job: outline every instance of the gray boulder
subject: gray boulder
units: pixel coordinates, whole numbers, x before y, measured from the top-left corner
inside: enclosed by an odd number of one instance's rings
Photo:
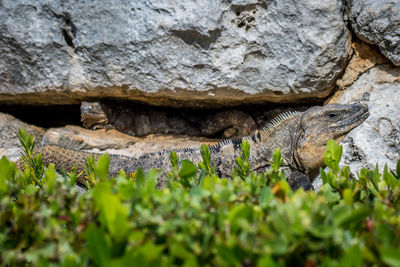
[[[268,101],[281,102],[313,97],[326,97],[333,88],[349,56],[350,36],[343,20],[341,0],[317,1],[302,1],[277,0],[273,1],[249,0],[219,1],[212,0],[198,1],[168,1],[154,0],[126,1],[86,1],[2,0],[0,7],[0,101],[48,103],[75,103],[90,97],[120,97],[156,104],[178,105],[177,100],[184,100],[190,106],[202,105]]]
[[[21,149],[19,140],[18,135],[20,127],[21,128],[25,129],[28,134],[32,134],[36,138],[37,144],[40,144],[43,137],[45,131],[42,128],[27,124],[12,116],[4,113],[0,113],[0,157],[5,156],[12,160],[17,160],[20,156]]]
[[[370,114],[369,118],[362,124],[347,135],[342,141],[343,151],[342,164],[349,165],[353,172],[363,167],[374,169],[377,163],[381,171],[385,164],[390,168],[395,169],[400,151],[400,68],[393,68],[388,65],[383,65],[372,68],[364,74],[351,86],[344,91],[340,91],[329,103],[347,103],[360,102],[365,103],[369,106]]]
[[[382,53],[395,65],[400,66],[400,1],[396,0],[352,0],[350,3],[349,16],[353,29],[359,38],[366,42],[377,45]]]

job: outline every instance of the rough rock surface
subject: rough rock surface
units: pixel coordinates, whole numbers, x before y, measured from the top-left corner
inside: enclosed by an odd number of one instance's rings
[[[376,65],[387,63],[390,63],[386,58],[379,53],[377,47],[366,43],[358,39],[352,43],[352,47],[354,52],[349,62],[343,75],[337,82],[337,84],[341,90],[345,89],[358,79],[360,75],[367,71]]]
[[[47,130],[43,137],[41,144],[46,145],[50,144],[70,148],[77,150],[84,150],[105,153],[119,154],[133,156],[139,156],[145,153],[149,153],[163,150],[176,149],[188,147],[200,147],[202,143],[211,145],[216,143],[219,141],[213,139],[188,137],[165,136],[150,135],[144,138],[135,137],[113,130],[100,129],[98,130],[90,130],[75,126],[65,126],[67,127],[53,128]]]
[[[342,0],[312,1],[273,0],[269,1],[251,0],[217,1],[213,0],[195,1],[166,1],[156,0],[96,2],[87,1],[4,0],[0,2],[0,101],[51,103],[77,103],[84,98],[95,97],[121,97],[159,104],[178,105],[177,100],[185,100],[185,104],[190,106],[265,101],[283,102],[313,97],[324,97],[329,94],[349,57],[350,45],[350,36],[343,20]]]
[[[24,128],[28,134],[33,134],[37,139],[37,145],[46,145],[51,144],[78,150],[82,150],[135,156],[139,156],[145,153],[155,152],[163,150],[176,149],[187,147],[199,147],[203,144],[214,145],[218,140],[204,138],[165,136],[150,135],[144,138],[135,137],[112,130],[101,129],[97,130],[90,130],[75,126],[68,126],[56,128],[51,128],[46,131],[42,128],[30,125],[23,122],[8,114],[0,113],[0,156],[6,156],[11,160],[17,160],[20,156],[20,151],[19,140],[17,136],[20,128]]]
[[[41,128],[27,124],[21,121],[10,115],[4,113],[0,113],[0,157],[7,156],[11,160],[17,160],[20,156],[20,151],[19,140],[17,136],[20,128],[24,128],[27,132],[33,134],[37,139],[37,143],[41,142],[44,132],[45,131]]]
[[[377,45],[385,56],[393,63],[398,66],[400,66],[400,1],[396,0],[352,0],[350,3],[349,17],[354,31],[360,39],[369,43]]]
[[[57,128],[51,128],[46,131],[43,137],[41,144],[52,144],[76,150],[87,150],[95,148],[102,150],[111,149],[122,149],[134,144],[141,139],[139,139],[122,133],[115,130],[109,130],[101,129],[93,131],[77,126],[66,125],[68,126]]]
[[[343,148],[343,152],[342,163],[350,166],[353,171],[358,170],[363,167],[374,168],[376,164],[382,169],[387,162],[389,168],[395,168],[400,152],[400,68],[393,68],[389,65],[383,65],[372,68],[364,74],[351,86],[344,91],[339,91],[328,103],[339,103],[343,104],[347,103],[360,102],[365,103],[369,106],[370,114],[369,118],[357,128],[348,134],[342,142]]]

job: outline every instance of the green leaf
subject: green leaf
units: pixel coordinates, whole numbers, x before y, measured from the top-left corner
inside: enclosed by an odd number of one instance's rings
[[[282,266],[282,265],[274,261],[271,256],[267,255],[265,255],[259,259],[257,263],[257,267],[278,267]]]
[[[244,181],[249,174],[250,170],[249,160],[250,150],[250,144],[246,141],[242,141],[241,147],[241,151],[242,153],[241,157],[237,157],[235,160],[236,163],[234,169],[234,173],[233,171],[234,176],[238,176]]]
[[[142,168],[138,168],[135,173],[136,174],[136,178],[135,181],[137,186],[143,185],[145,183],[145,179],[144,174]]]
[[[340,214],[340,216],[336,216],[339,214],[335,214],[335,222],[342,226],[349,227],[350,225],[359,226],[364,219],[369,215],[370,215],[371,211],[369,208],[365,207],[361,207],[355,210],[347,209],[346,208],[346,212]]]
[[[182,177],[190,177],[194,176],[197,172],[197,166],[192,162],[190,160],[184,159],[181,164],[181,168],[179,172],[179,176]]]
[[[278,239],[273,240],[270,244],[271,245],[272,253],[275,255],[284,255],[286,254],[289,248],[287,242],[285,242],[285,240],[277,238]],[[286,236],[287,234],[289,232],[286,232]]]
[[[324,169],[320,167],[320,175],[324,185],[326,183],[328,182],[327,176]]]
[[[25,129],[21,128],[19,129],[19,133],[18,137],[21,142],[21,145],[25,144],[27,140],[27,133]]]
[[[95,165],[95,171],[96,177],[97,177],[102,181],[106,180],[109,170],[110,159],[108,154],[103,155],[99,156]]]
[[[202,181],[201,186],[202,189],[205,190],[211,191],[213,190],[216,183],[215,180],[214,176],[205,176]]]
[[[85,172],[88,180],[87,183],[88,188],[90,188],[92,184],[95,184],[96,182],[95,176],[96,178],[95,169],[95,163],[96,165],[95,159],[93,155],[92,155],[85,159]]]
[[[35,195],[38,190],[38,189],[35,185],[31,184],[29,184],[25,189],[25,193],[28,195]]]
[[[150,188],[154,188],[156,187],[158,178],[163,174],[162,170],[154,169],[150,169],[152,170],[147,171],[144,177],[144,183]]]
[[[104,231],[97,227],[92,223],[88,228],[86,236],[87,248],[90,257],[97,265],[102,266],[109,266],[109,262],[111,258],[110,246],[109,241]]]
[[[187,259],[189,263],[193,263],[192,260],[193,259],[195,255],[185,248],[185,246],[176,240],[171,238],[172,239],[168,240],[168,247],[170,251],[170,255],[180,259],[185,260],[186,263]]]
[[[398,249],[391,247],[385,247],[379,250],[382,261],[390,266],[396,267],[400,266],[400,249]]]
[[[32,134],[27,135],[27,133],[24,128],[20,128],[18,137],[20,141],[20,144],[23,149],[23,158],[25,162],[25,163],[29,164],[29,161],[31,157],[35,146],[36,141],[36,137],[35,140]]]
[[[76,267],[81,266],[80,261],[78,256],[74,254],[67,254],[62,257],[62,267]]]
[[[55,167],[53,163],[51,163],[48,167],[45,173],[45,186],[50,193],[52,193],[53,192],[56,185],[57,179],[57,175],[55,169]]]
[[[128,211],[126,206],[123,206],[119,198],[111,192],[111,186],[109,182],[100,182],[94,187],[93,192],[93,197],[97,207],[99,211],[100,220],[104,226],[108,229],[113,237],[117,240],[122,240],[126,238],[126,234],[128,229]]]
[[[332,139],[328,141],[325,154],[324,155],[324,162],[326,165],[327,166],[334,171],[337,172],[339,171],[339,164],[342,153],[342,146],[340,146]]]
[[[340,194],[338,192],[334,192],[332,187],[331,185],[327,183],[328,184],[324,184],[320,189],[321,194],[325,197],[328,203],[334,203],[338,202],[341,198]]]
[[[278,148],[274,151],[273,156],[273,161],[272,166],[271,166],[274,171],[277,172],[281,166],[283,162],[283,159],[281,157],[281,152],[279,148]]]
[[[200,149],[202,157],[204,167],[207,175],[211,175],[215,173],[215,166],[212,166],[211,158],[211,154],[208,146],[204,144],[202,144]]]
[[[206,175],[207,175],[205,170],[203,169],[202,169],[198,177],[197,184],[197,186],[201,186],[203,181],[204,177],[206,177]]]
[[[161,254],[165,246],[160,245],[156,245],[149,241],[141,246],[130,252],[125,253],[123,257],[116,259],[111,262],[110,266],[114,267],[135,266],[160,266],[161,255]],[[162,267],[166,265],[161,265]]]
[[[347,181],[350,177],[350,170],[349,166],[344,166],[341,170],[340,172],[341,176],[345,177]]]
[[[246,160],[248,160],[250,155],[250,145],[248,141],[244,140],[244,142],[243,140],[241,146],[243,158]]]
[[[72,173],[68,173],[68,178],[69,182],[68,183],[70,187],[73,187],[76,183],[76,179],[77,181],[78,175],[77,176],[76,172],[70,172]],[[66,177],[65,174],[66,176],[65,172],[63,175],[62,173],[63,177]],[[88,188],[90,188],[89,186]]]
[[[218,255],[231,266],[235,266],[239,265],[239,262],[237,258],[236,257],[235,251],[231,248],[223,245],[219,245],[215,248],[217,248]]]
[[[363,266],[362,255],[361,251],[358,245],[354,245],[348,249],[345,253],[340,260],[340,266],[357,267],[359,267]]]
[[[175,151],[171,151],[170,156],[169,154],[171,165],[173,169],[176,168],[176,169],[179,168],[179,159],[176,152]]]
[[[252,220],[253,212],[253,207],[251,206],[245,206],[244,204],[240,204],[236,206],[229,212],[228,219],[232,230],[235,231],[241,228],[241,223],[243,222],[250,221]]]
[[[201,147],[201,153],[203,161],[207,166],[207,164],[209,165],[211,161],[211,156],[210,151],[208,146],[204,144],[202,144]]]
[[[352,193],[351,189],[347,188],[346,187],[343,191],[343,198],[345,203],[349,205],[353,204],[353,200]]]
[[[319,238],[324,239],[330,238],[333,234],[334,232],[331,225],[327,225],[319,224],[321,225],[317,225],[310,229],[310,232],[315,236]]]
[[[396,238],[396,234],[393,231],[393,229],[391,225],[385,224],[378,224],[374,227],[375,229],[376,236],[379,237],[379,243],[383,244],[380,246],[382,247],[389,247],[393,245]]]
[[[390,186],[390,188],[394,189],[396,186],[398,182],[398,181],[395,177],[388,169],[387,165],[386,163],[384,169],[383,174],[383,178],[386,183]]]
[[[342,154],[342,146],[338,145],[334,142],[335,146],[334,147],[334,157],[335,163],[336,161],[338,165],[339,164]]]
[[[11,178],[13,175],[14,170],[13,170],[11,162],[9,162],[7,158],[3,156],[0,160],[0,195],[6,192],[7,190],[7,180],[11,179]]]
[[[260,206],[265,207],[267,207],[272,200],[274,199],[274,195],[269,187],[264,187],[262,191],[261,192],[259,200]]]
[[[186,188],[190,188],[195,185],[195,176],[197,172],[198,169],[197,169],[196,165],[189,160],[185,159],[186,160],[182,160],[181,167],[178,174],[180,184],[184,186]]]

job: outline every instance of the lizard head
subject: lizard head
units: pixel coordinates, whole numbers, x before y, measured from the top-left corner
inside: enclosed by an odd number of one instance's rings
[[[334,104],[321,107],[313,107],[304,112],[300,119],[296,145],[294,148],[294,154],[296,162],[305,172],[314,172],[324,165],[323,158],[327,142],[331,139],[335,140],[338,143],[344,138],[346,134],[366,120],[369,115],[368,107],[363,104],[350,104],[346,105]]]

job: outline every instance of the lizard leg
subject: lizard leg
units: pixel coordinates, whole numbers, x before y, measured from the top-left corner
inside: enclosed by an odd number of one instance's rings
[[[314,190],[314,189],[310,181],[308,176],[303,173],[298,171],[295,171],[291,173],[287,179],[288,182],[292,190],[295,191],[301,187],[302,188],[306,191],[310,190]]]

